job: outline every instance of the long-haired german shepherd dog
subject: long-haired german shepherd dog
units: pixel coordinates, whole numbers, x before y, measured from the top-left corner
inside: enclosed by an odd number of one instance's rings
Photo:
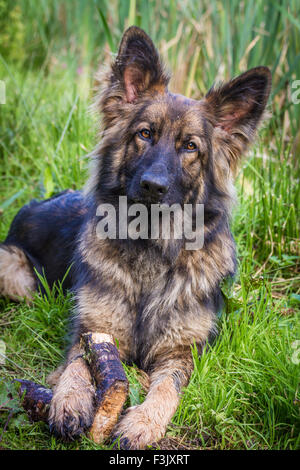
[[[140,449],[161,439],[178,405],[182,388],[187,385],[193,368],[191,345],[196,344],[200,353],[204,345],[215,332],[216,316],[221,304],[220,282],[226,277],[234,274],[236,266],[235,244],[229,228],[230,211],[234,198],[233,181],[241,155],[252,140],[267,103],[271,85],[270,69],[262,66],[252,69],[223,85],[212,87],[204,98],[198,101],[168,91],[169,77],[150,38],[143,30],[133,26],[124,33],[117,57],[102,84],[102,90],[97,97],[97,105],[103,117],[101,142],[96,149],[86,192],[67,191],[42,202],[33,201],[21,209],[13,221],[8,236],[0,248],[0,293],[13,299],[28,296],[40,286],[35,271],[44,272],[50,286],[65,275],[68,267],[72,266],[64,286],[74,290],[75,304],[71,344],[65,362],[49,378],[55,390],[50,410],[50,427],[57,435],[72,438],[88,429],[93,419],[94,405],[94,386],[79,344],[79,336],[86,331],[110,333],[118,341],[121,360],[136,364],[150,375],[150,388],[145,400],[141,405],[130,408],[121,418],[115,431],[125,449]],[[129,203],[204,204],[204,246],[197,250],[186,250],[181,240],[101,239],[96,236],[96,226],[99,221],[96,212],[99,204],[108,203],[118,208],[119,196],[127,196]]]

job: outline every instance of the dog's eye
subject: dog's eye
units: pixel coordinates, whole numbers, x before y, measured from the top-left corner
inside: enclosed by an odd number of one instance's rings
[[[151,137],[151,132],[147,129],[142,129],[142,130],[138,132],[139,136],[146,140],[150,139]]]
[[[185,144],[185,149],[189,151],[195,151],[197,148],[196,144],[192,141],[190,141]]]

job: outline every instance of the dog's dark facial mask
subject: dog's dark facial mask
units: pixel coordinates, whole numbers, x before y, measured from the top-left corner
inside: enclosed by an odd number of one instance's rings
[[[192,111],[192,105],[180,103],[180,99],[166,92],[165,95],[156,97],[153,102],[145,106],[133,121],[128,129],[130,140],[128,146],[127,185],[126,192],[130,200],[147,204],[156,203],[165,203],[171,205],[175,203],[182,204],[187,201],[187,193],[191,188],[189,184],[189,177],[193,177],[195,181],[200,177],[201,172],[208,162],[207,156],[209,152],[209,136],[205,139],[201,139],[203,128],[198,110]],[[197,188],[197,194],[201,187],[200,184]]]
[[[99,100],[100,109],[103,115],[104,132],[99,151],[101,162],[99,168],[97,190],[98,200],[117,201],[117,196],[126,195],[130,201],[148,204],[161,202],[168,204],[205,203],[206,223],[211,223],[215,217],[228,212],[233,195],[233,179],[240,156],[254,136],[258,124],[263,114],[270,91],[271,77],[269,70],[265,67],[254,68],[225,84],[218,87],[213,87],[202,100],[196,101],[169,92],[167,87],[169,79],[152,42],[145,32],[136,27],[131,27],[125,33],[121,42],[117,58],[108,77]]]

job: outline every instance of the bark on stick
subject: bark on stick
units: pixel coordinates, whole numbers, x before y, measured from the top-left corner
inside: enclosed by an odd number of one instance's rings
[[[95,381],[96,385],[96,411],[93,423],[90,432],[90,437],[95,443],[100,443],[108,437],[116,423],[121,412],[128,394],[128,382],[120,360],[119,354],[111,335],[100,333],[87,333],[82,335],[81,341],[85,351],[85,357]],[[19,394],[23,399],[22,404],[32,421],[41,421],[48,422],[48,416],[50,405],[53,395],[52,390],[28,380],[18,380],[14,380],[20,384],[19,390]]]
[[[48,416],[50,405],[52,398],[53,394],[52,390],[44,387],[31,381],[27,380],[20,380],[16,379],[13,381],[20,384],[18,391],[20,397],[23,397],[22,405],[27,412],[29,417],[33,421],[41,421],[48,422]]]
[[[90,367],[91,373],[95,380],[96,384],[96,395],[97,401],[96,412],[93,424],[90,430],[90,436],[95,443],[100,443],[108,437],[116,423],[121,412],[128,394],[128,382],[120,360],[119,354],[111,335],[99,333],[87,333],[82,335],[82,343],[85,349],[86,355],[86,359]]]

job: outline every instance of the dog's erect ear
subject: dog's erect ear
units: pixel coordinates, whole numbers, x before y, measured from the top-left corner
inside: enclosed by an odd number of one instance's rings
[[[155,91],[163,93],[167,86],[169,79],[160,60],[158,53],[151,39],[144,31],[137,27],[133,26],[128,29],[124,34],[119,47],[118,55],[115,62],[112,67],[113,72],[112,81],[117,81],[121,84],[124,90],[124,94],[125,100],[129,103],[133,103],[144,91]]]
[[[251,69],[227,83],[218,87],[212,87],[206,95],[205,100],[212,118],[212,122],[215,128],[224,131],[219,133],[219,137],[232,142],[234,141],[232,155],[236,157],[243,151],[248,142],[252,140],[256,129],[265,109],[271,88],[271,75],[270,70],[266,67],[261,66]]]
[[[223,129],[230,134],[237,132],[241,132],[242,129],[251,131],[255,129],[262,115],[266,105],[270,91],[271,85],[271,75],[270,70],[266,67],[256,67],[246,72],[227,83],[217,88],[212,87],[206,96],[206,100],[212,108],[215,121],[215,125]]]

